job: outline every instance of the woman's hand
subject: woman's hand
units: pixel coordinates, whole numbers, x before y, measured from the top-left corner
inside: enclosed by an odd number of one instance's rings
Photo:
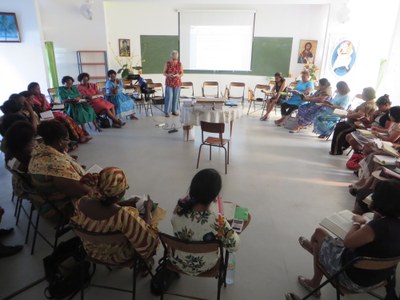
[[[352,218],[353,221],[357,223],[364,224],[368,221],[363,217],[363,216],[355,214]]]

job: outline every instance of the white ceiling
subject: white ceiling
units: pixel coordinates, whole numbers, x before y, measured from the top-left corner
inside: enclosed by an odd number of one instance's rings
[[[310,5],[315,4],[324,4],[337,3],[348,2],[348,0],[102,0],[108,2],[142,2],[151,3],[151,2],[158,3],[165,3],[172,4],[176,3],[183,4],[239,4],[250,4],[248,3],[257,4],[301,4],[299,5],[306,4]]]

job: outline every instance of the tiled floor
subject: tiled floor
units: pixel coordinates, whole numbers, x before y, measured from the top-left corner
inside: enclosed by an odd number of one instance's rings
[[[247,299],[263,300],[282,299],[285,291],[293,291],[305,296],[305,291],[295,282],[298,274],[310,275],[312,271],[312,257],[298,245],[297,238],[301,235],[309,236],[323,216],[339,210],[352,208],[354,199],[347,191],[347,185],[355,179],[353,174],[345,169],[345,157],[328,156],[329,142],[319,140],[309,132],[290,134],[287,130],[274,126],[272,121],[260,122],[258,113],[242,118],[235,122],[231,150],[231,160],[227,175],[223,175],[223,198],[249,208],[252,215],[252,223],[241,236],[241,244],[237,259],[235,284],[222,290],[222,299],[238,300]],[[118,166],[124,169],[128,177],[130,186],[128,194],[148,194],[169,212],[167,217],[160,225],[160,230],[171,233],[170,216],[177,199],[186,194],[191,179],[196,172],[195,166],[200,136],[196,128],[196,142],[184,142],[182,131],[170,134],[154,125],[164,122],[181,126],[177,117],[166,119],[159,114],[153,117],[141,116],[140,121],[129,121],[123,129],[108,129],[99,134],[94,133],[94,138],[89,144],[81,146],[74,154],[78,155],[81,163],[89,166],[94,163],[104,166]],[[14,291],[43,276],[42,258],[51,252],[48,246],[38,239],[35,255],[30,255],[31,240],[20,254],[0,261],[0,299]],[[216,281],[212,279],[191,278],[184,276],[170,288],[172,292],[210,299],[216,299]],[[1,227],[13,226],[15,222],[13,215],[14,205],[10,200],[11,191],[9,174],[1,167],[0,172],[0,205],[7,209]],[[130,271],[122,269],[110,272],[100,267],[93,281],[111,284],[115,283],[127,289],[130,285]],[[87,299],[131,299],[128,294],[94,288],[89,288],[86,293]],[[214,167],[223,174],[223,152],[215,149],[212,162],[208,160],[207,151],[203,153],[199,168]],[[23,243],[26,226],[26,219],[23,215],[14,235],[6,239],[4,243]],[[42,283],[18,296],[14,299],[44,299],[43,292],[46,284]],[[138,280],[137,299],[158,299],[149,293],[149,278]],[[335,299],[334,290],[329,286],[322,290],[322,299]],[[345,299],[373,299],[368,296],[350,296]],[[183,298],[175,296],[167,296],[166,300]],[[51,237],[52,230],[45,227],[45,231]]]

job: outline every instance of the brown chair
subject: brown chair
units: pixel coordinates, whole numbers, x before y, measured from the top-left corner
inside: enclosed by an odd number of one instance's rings
[[[199,167],[199,163],[202,146],[206,145],[210,147],[210,151],[209,155],[211,161],[211,148],[214,147],[223,148],[225,152],[225,174],[227,174],[227,166],[229,163],[229,153],[230,139],[223,139],[223,134],[225,130],[225,123],[212,123],[201,121],[200,124],[201,128],[202,142],[199,148],[197,163],[197,168]],[[205,139],[204,136],[204,132],[215,133],[213,134],[218,134],[218,137],[214,137],[210,136]],[[227,145],[227,148],[224,146]]]
[[[110,270],[111,267],[118,267],[116,268],[125,267],[132,268],[133,272],[132,277],[132,290],[123,289],[114,287],[95,284],[90,283],[89,287],[90,286],[130,293],[132,294],[132,299],[135,300],[136,288],[136,280],[139,263],[145,266],[149,272],[152,277],[153,275],[149,266],[145,262],[139,255],[135,253],[134,257],[130,260],[126,262],[117,264],[112,264],[103,262],[96,259],[90,256],[86,253],[85,260],[93,264],[95,269],[97,264],[106,266]],[[84,229],[75,223],[71,223],[72,228],[76,235],[80,238],[82,242],[88,242],[93,245],[110,244],[110,245],[124,243],[127,239],[121,232],[117,232],[99,233],[88,231]],[[84,287],[81,291],[81,299],[84,299]]]
[[[169,259],[177,251],[182,251],[188,253],[193,253],[197,254],[202,253],[220,253],[220,257],[213,268],[205,272],[199,274],[198,277],[212,277],[217,278],[218,289],[217,298],[219,300],[222,285],[226,286],[225,280],[227,265],[227,256],[224,260],[224,251],[221,241],[218,240],[206,242],[202,241],[185,241],[161,232],[159,236],[164,249],[163,262],[164,266],[170,270],[178,273],[188,275],[171,263]],[[162,300],[165,294],[161,294],[161,300]],[[187,296],[187,298],[197,299],[192,297]],[[226,251],[225,255],[228,255]],[[183,295],[178,295],[184,297]]]
[[[243,104],[244,100],[245,84],[246,83],[241,82],[232,82],[229,84],[228,93],[228,99],[240,99]]]
[[[151,83],[147,85],[149,89],[153,89],[154,91],[155,92],[150,95],[151,104],[161,111],[163,112],[163,107],[165,103],[165,98],[163,84],[161,83]]]
[[[194,97],[194,89],[193,82],[182,82],[181,89],[180,97],[182,98],[189,97]]]
[[[270,85],[261,84],[257,84],[252,92],[252,97],[248,99],[249,103],[248,112],[247,110],[247,115],[249,115],[252,104],[253,106],[253,112],[257,111],[256,110],[256,104],[260,104],[264,111],[264,109],[265,103],[268,98],[267,93],[269,93],[271,89]],[[265,93],[261,92],[265,90]]]
[[[205,97],[211,97],[218,98],[219,96],[219,83],[215,81],[204,81],[202,87],[202,96]]]
[[[324,286],[330,283],[335,287],[336,291],[336,299],[340,300],[341,295],[343,296],[346,294],[359,294],[360,292],[351,291],[341,286],[338,282],[338,278],[340,274],[350,267],[353,266],[359,269],[368,270],[383,270],[392,269],[392,275],[387,280],[383,281],[379,284],[372,287],[366,289],[363,293],[367,293],[379,299],[384,299],[384,298],[371,291],[381,287],[385,285],[387,292],[394,291],[395,285],[396,267],[400,261],[400,257],[388,258],[359,257],[356,257],[351,261],[344,266],[336,273],[332,275],[328,274],[322,265],[318,264],[318,267],[322,272],[327,279],[317,288],[306,295],[305,297],[301,298],[296,295],[292,293],[285,294],[287,300],[304,300],[308,299],[313,296],[314,293],[318,291]]]

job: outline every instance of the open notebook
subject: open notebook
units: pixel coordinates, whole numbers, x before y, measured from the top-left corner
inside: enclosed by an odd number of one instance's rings
[[[348,232],[352,226],[353,222],[352,218],[354,214],[350,211],[348,210],[345,210],[338,212],[330,215],[324,218],[320,223],[320,225],[337,236],[341,239],[343,240]],[[364,216],[367,220],[368,223],[369,219]]]

